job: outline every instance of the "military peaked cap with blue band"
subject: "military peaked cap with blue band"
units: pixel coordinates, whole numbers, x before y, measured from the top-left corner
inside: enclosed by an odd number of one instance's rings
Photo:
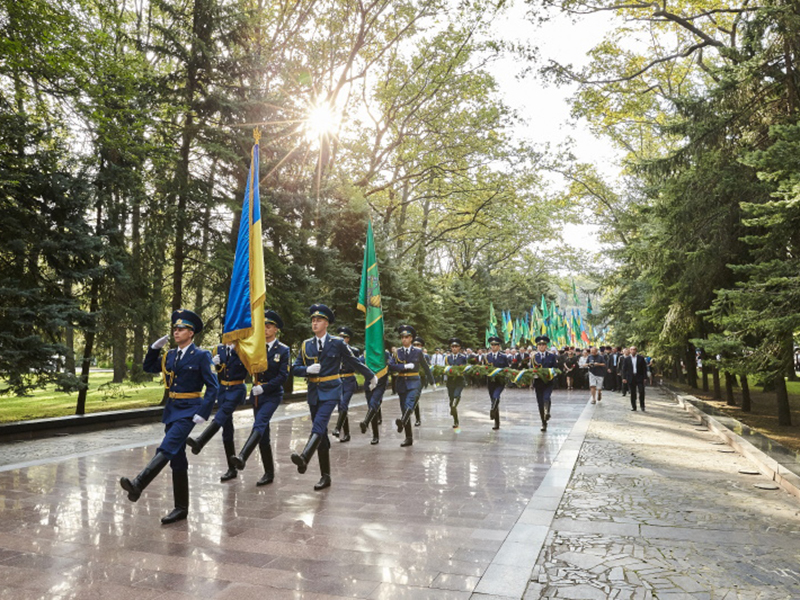
[[[425,345],[424,339],[421,337],[418,336],[414,338],[413,343],[415,344],[419,344],[423,346]]]
[[[501,344],[502,342],[501,338],[497,336],[491,336],[488,341],[489,341],[490,346],[492,344]]]
[[[277,312],[273,310],[265,310],[265,324],[272,324],[276,326],[279,330],[283,330],[284,324],[281,318]]]
[[[340,326],[337,330],[337,334],[348,337],[352,338],[353,336],[352,330],[348,327],[344,326]]]
[[[416,337],[416,331],[412,326],[408,325],[400,325],[397,327],[397,331],[401,338],[402,337],[407,336]]]
[[[546,336],[537,336],[535,340],[536,344],[549,344],[550,342],[550,338]]]
[[[455,337],[451,338],[450,338],[449,342],[450,346],[454,345],[455,344],[459,346],[461,346],[461,341],[459,338]]]
[[[323,304],[313,304],[309,309],[309,313],[310,317],[318,317],[325,318],[330,324],[334,324],[335,318],[333,311],[330,308]]]
[[[201,318],[197,314],[190,310],[186,309],[178,309],[172,313],[171,318],[172,328],[188,328],[193,330],[196,335],[202,332],[204,326]]]

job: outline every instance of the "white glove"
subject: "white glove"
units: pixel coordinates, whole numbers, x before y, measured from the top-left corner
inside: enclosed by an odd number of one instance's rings
[[[405,363],[404,367],[405,367],[406,370],[412,370],[415,368],[415,364],[413,363]]]
[[[192,419],[195,424],[202,424],[206,422],[206,419],[201,416],[202,415],[196,414],[195,414]]]
[[[160,349],[164,347],[167,343],[169,340],[169,335],[167,335],[160,338],[154,342],[151,346],[152,349]]]
[[[221,361],[220,356],[218,355],[214,355],[212,358],[212,363],[215,365],[220,365]]]
[[[375,374],[370,382],[368,386],[369,391],[372,391],[378,384],[378,378]]]
[[[258,396],[262,395],[264,391],[262,386],[260,385],[256,385],[252,387],[251,391],[254,396]]]
[[[321,365],[319,363],[315,363],[307,367],[307,374],[314,375],[319,373],[321,369]]]

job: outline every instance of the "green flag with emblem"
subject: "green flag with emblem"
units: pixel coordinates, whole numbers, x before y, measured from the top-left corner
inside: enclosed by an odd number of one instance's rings
[[[385,375],[387,371],[384,344],[384,322],[382,309],[379,276],[374,243],[371,219],[368,224],[360,289],[357,308],[365,313],[365,342],[364,355],[366,365],[379,377]]]

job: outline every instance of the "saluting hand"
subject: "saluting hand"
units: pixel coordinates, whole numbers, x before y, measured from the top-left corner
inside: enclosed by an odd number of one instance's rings
[[[169,339],[169,335],[165,335],[154,342],[151,346],[152,349],[160,349],[164,347],[167,343]]]

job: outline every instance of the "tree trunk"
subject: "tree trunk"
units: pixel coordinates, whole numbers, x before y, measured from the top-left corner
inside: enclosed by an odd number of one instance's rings
[[[751,400],[748,380],[746,375],[741,375],[740,378],[742,394],[742,404],[741,408],[743,412],[751,412]]]
[[[684,359],[686,364],[687,378],[690,388],[697,389],[697,380],[696,359],[695,346],[689,343],[686,348],[685,357]]]
[[[113,383],[122,383],[127,375],[126,355],[127,350],[126,337],[126,331],[124,327],[120,325],[115,325],[111,331],[112,341]]]
[[[702,388],[704,392],[709,392],[708,367],[706,364],[705,359],[703,359],[702,376]]]
[[[775,380],[775,386],[777,405],[778,423],[782,426],[791,426],[792,424],[790,407],[787,390],[786,383],[783,377],[779,375]]]
[[[736,403],[734,395],[734,375],[728,372],[725,372],[726,403],[729,406],[736,406]]]
[[[672,364],[673,381],[679,382],[681,380],[680,373],[681,375],[680,361],[673,359]]]
[[[789,333],[784,339],[784,353],[791,358],[787,362],[787,372],[786,374],[789,381],[798,381],[798,376],[795,370],[793,358],[794,352],[794,343],[793,334]]]
[[[86,400],[88,392],[89,382],[89,373],[91,365],[95,335],[97,316],[99,309],[100,281],[101,274],[93,278],[90,290],[90,306],[89,313],[92,323],[89,327],[85,329],[85,342],[80,376],[81,386],[78,393],[75,415],[85,415]],[[96,213],[97,225],[96,230],[100,232],[102,221],[102,209],[98,205]]]
[[[712,371],[713,381],[713,398],[717,400],[722,400],[719,369],[715,366]]]

